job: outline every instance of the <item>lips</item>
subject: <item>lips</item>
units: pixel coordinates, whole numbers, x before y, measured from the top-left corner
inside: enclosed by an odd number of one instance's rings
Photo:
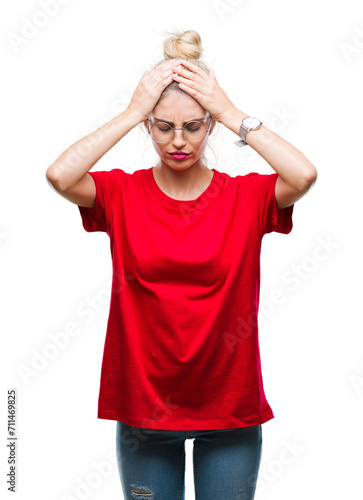
[[[176,151],[168,154],[174,159],[181,160],[186,159],[189,155],[189,153],[186,153],[182,151]]]

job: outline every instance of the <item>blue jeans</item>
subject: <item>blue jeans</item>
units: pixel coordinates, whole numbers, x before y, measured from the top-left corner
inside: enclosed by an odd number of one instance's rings
[[[261,425],[229,429],[181,431],[167,430],[157,430],[131,426],[118,420],[116,426],[116,446],[118,469],[125,500],[185,500],[185,439],[194,439],[193,448],[193,467],[195,496],[196,500],[254,500],[262,449],[262,429]]]

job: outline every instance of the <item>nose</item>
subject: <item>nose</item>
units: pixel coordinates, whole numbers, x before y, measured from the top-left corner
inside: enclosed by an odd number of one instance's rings
[[[183,131],[178,129],[176,130],[174,130],[174,136],[173,141],[172,141],[176,148],[179,148],[186,143],[185,139],[183,135]]]

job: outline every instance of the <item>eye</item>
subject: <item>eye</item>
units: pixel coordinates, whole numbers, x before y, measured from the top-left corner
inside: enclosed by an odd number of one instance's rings
[[[159,130],[163,132],[165,132],[169,131],[171,127],[166,123],[162,122],[157,122],[156,125]]]
[[[199,131],[202,126],[202,124],[200,122],[196,121],[192,122],[190,122],[185,126],[188,131],[194,132]]]

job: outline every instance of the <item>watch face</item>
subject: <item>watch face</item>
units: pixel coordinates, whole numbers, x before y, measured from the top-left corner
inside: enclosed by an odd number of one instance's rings
[[[261,123],[259,119],[252,117],[247,117],[243,119],[243,125],[247,128],[255,128],[259,127]]]

